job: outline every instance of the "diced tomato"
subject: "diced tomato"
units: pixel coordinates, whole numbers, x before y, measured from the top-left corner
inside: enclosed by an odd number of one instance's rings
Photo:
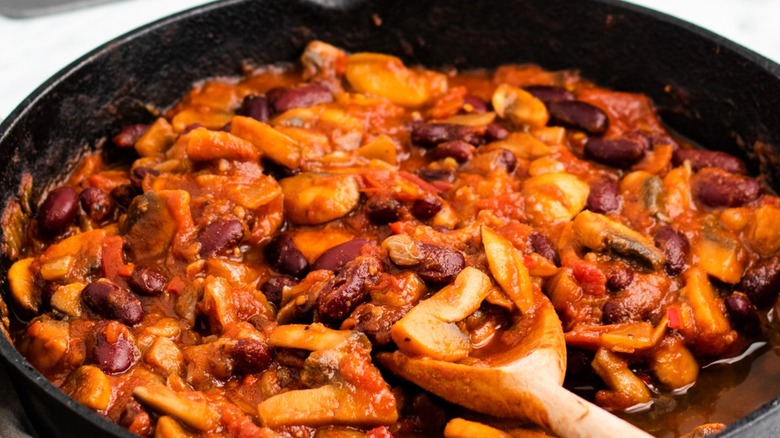
[[[365,437],[370,438],[393,438],[393,436],[389,429],[385,426],[381,426],[370,430]]]
[[[672,329],[678,330],[684,327],[682,316],[679,308],[675,306],[671,306],[667,308],[668,327]]]
[[[599,268],[592,264],[584,261],[580,261],[573,266],[573,274],[577,282],[582,288],[584,293],[594,296],[604,296],[606,293],[606,278]]]

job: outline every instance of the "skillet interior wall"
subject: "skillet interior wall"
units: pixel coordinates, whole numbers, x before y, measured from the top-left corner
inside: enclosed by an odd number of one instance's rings
[[[578,68],[590,80],[621,90],[647,92],[657,104],[666,124],[709,148],[727,150],[749,159],[754,171],[761,168],[770,180],[779,174],[780,160],[771,146],[759,159],[752,153],[754,143],[759,140],[768,145],[780,144],[780,112],[774,111],[780,104],[780,67],[726,41],[678,21],[610,0],[579,1],[561,0],[454,0],[437,2],[430,0],[293,0],[233,1],[210,5],[158,23],[142,31],[117,40],[89,55],[43,86],[10,115],[0,130],[0,188],[5,200],[16,194],[22,173],[32,173],[37,193],[63,171],[62,167],[85,145],[95,147],[96,140],[116,133],[125,124],[152,121],[145,105],[151,103],[163,109],[185,93],[193,82],[210,76],[239,74],[242,60],[258,64],[296,60],[308,40],[320,39],[352,51],[368,50],[399,55],[408,62],[430,66],[489,67],[511,62],[534,62],[548,69]],[[63,436],[63,428],[43,421],[42,427]],[[6,269],[10,262],[3,258],[2,265]]]

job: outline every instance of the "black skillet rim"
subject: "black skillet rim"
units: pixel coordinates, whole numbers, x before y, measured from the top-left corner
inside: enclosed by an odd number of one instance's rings
[[[62,69],[48,79],[20,103],[0,124],[0,143],[2,143],[7,133],[25,113],[35,106],[40,99],[79,70],[93,61],[110,53],[119,45],[131,44],[138,38],[146,34],[157,31],[173,23],[186,20],[191,17],[207,14],[211,11],[241,3],[247,0],[228,0],[203,4],[171,15],[139,27],[97,47]],[[67,396],[34,369],[5,336],[0,336],[0,350],[5,367],[12,367],[16,374],[20,374],[31,384],[40,387],[46,391],[48,395],[100,429],[116,436],[130,438],[135,436],[122,427],[106,420],[93,411]],[[645,7],[617,0],[590,0],[619,10],[624,9],[679,28],[732,51],[749,62],[766,71],[780,80],[780,65],[758,54],[719,35],[688,22]],[[778,397],[731,424],[718,436],[725,437],[736,437],[748,434],[755,436],[767,436],[780,425],[780,395]],[[364,0],[303,0],[315,4],[347,8]]]

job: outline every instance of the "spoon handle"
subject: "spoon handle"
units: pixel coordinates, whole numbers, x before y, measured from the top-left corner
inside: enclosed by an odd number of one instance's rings
[[[536,393],[540,396],[540,402],[545,406],[548,419],[548,427],[559,436],[567,438],[584,438],[607,437],[632,438],[651,438],[649,434],[601,408],[585,400],[562,387],[552,383],[548,384],[540,382],[545,388]]]

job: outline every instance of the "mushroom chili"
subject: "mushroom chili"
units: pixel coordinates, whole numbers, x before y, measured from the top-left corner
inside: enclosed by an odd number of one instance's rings
[[[30,177],[4,212],[5,252],[14,262],[8,272],[7,335],[35,368],[71,397],[142,437],[545,436],[549,431],[517,418],[498,418],[488,405],[468,406],[424,381],[413,383],[394,372],[387,358],[400,356],[476,366],[527,341],[529,323],[543,303],[550,303],[560,321],[567,358],[565,387],[659,436],[714,432],[742,414],[718,418],[718,395],[739,385],[751,363],[773,347],[775,302],[780,286],[780,202],[734,155],[702,149],[665,128],[646,95],[600,88],[572,71],[547,71],[532,65],[506,65],[490,71],[432,70],[405,66],[399,58],[377,53],[350,53],[316,40],[307,46],[298,64],[246,68],[244,77],[205,79],[171,108],[156,112],[151,123],[126,126],[96,152],[88,153],[36,202]],[[780,392],[772,375],[761,376],[764,392],[739,402],[751,410]],[[453,373],[453,382],[470,378]]]

